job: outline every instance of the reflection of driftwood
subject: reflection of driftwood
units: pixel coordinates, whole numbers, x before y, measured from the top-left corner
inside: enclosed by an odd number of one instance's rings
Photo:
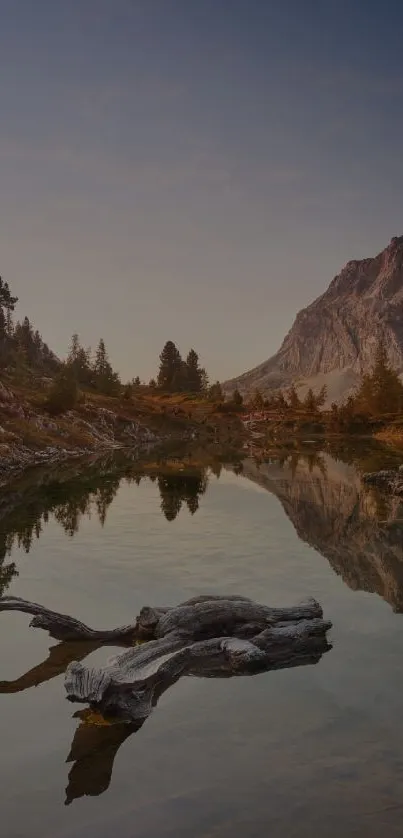
[[[66,691],[69,699],[89,704],[92,710],[100,711],[105,719],[113,717],[114,724],[105,725],[97,714],[94,719],[102,724],[89,724],[88,710],[80,710],[74,716],[80,719],[67,761],[72,763],[66,793],[66,803],[84,795],[101,795],[109,786],[116,754],[121,744],[141,727],[162,694],[183,675],[226,678],[278,669],[317,663],[330,648],[325,635],[332,624],[323,620],[320,605],[312,600],[293,608],[273,609],[240,597],[213,597],[205,596],[192,599],[175,608],[143,608],[134,625],[112,631],[96,632],[73,618],[50,611],[39,605],[15,598],[6,597],[0,601],[0,610],[20,610],[35,615],[31,625],[48,629],[56,637],[66,636],[70,639],[52,648],[47,660],[14,681],[0,681],[0,693],[14,693],[42,683],[66,671]],[[88,668],[79,662],[101,645],[108,644],[127,646],[140,637],[147,642],[127,649],[100,669]]]
[[[73,661],[82,660],[88,655],[100,647],[101,643],[85,641],[80,643],[68,642],[63,642],[50,648],[48,658],[30,670],[14,680],[6,681],[0,681],[0,694],[12,694],[24,691],[30,688],[38,686],[64,673],[68,665]]]
[[[331,624],[324,621],[321,607],[314,599],[293,608],[270,608],[239,596],[200,596],[173,608],[143,608],[134,624],[113,630],[97,631],[72,618],[18,598],[6,597],[0,601],[0,610],[20,610],[35,615],[30,625],[47,629],[55,638],[103,643],[121,643],[137,637],[148,641],[117,656],[102,668],[89,668],[78,662],[70,663],[67,669],[65,683],[68,700],[89,704],[105,715],[136,723],[147,718],[155,702],[154,698],[184,674],[211,676],[243,674],[309,662],[327,650],[326,633]]]
[[[69,772],[68,783],[66,790],[66,806],[74,800],[84,796],[99,796],[108,789],[112,774],[115,757],[120,747],[126,739],[139,729],[141,725],[129,724],[114,724],[107,726],[99,726],[95,724],[87,724],[84,717],[76,730],[66,762],[73,764]],[[78,711],[74,716],[81,719],[83,711]]]

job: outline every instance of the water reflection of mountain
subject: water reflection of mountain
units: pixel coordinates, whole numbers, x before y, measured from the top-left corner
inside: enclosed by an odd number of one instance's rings
[[[34,476],[9,490],[6,497],[0,497],[0,597],[4,594],[13,579],[18,573],[15,562],[5,562],[15,546],[22,547],[28,554],[34,540],[40,537],[43,527],[52,518],[58,522],[68,536],[72,537],[78,532],[83,518],[96,515],[103,526],[105,522],[108,510],[116,495],[122,481],[139,485],[144,480],[151,480],[157,483],[161,500],[161,510],[167,520],[171,522],[176,518],[184,503],[192,515],[198,510],[200,497],[206,492],[208,481],[208,470],[189,463],[185,464],[163,463],[142,464],[138,462],[130,462],[126,459],[123,463],[118,460],[99,461],[82,471],[79,465],[54,474],[47,472]]]
[[[335,460],[326,454],[303,459],[294,454],[281,464],[279,460],[258,464],[252,459],[244,461],[243,475],[263,487],[278,498],[301,539],[313,547],[327,559],[334,570],[351,589],[376,593],[383,597],[396,612],[403,612],[403,502],[396,498],[381,497],[361,483],[358,473],[352,466]]]

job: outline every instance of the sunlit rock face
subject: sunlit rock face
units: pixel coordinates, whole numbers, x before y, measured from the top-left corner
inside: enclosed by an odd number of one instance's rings
[[[286,386],[292,382],[301,382],[302,387],[327,384],[330,400],[340,401],[356,383],[361,374],[371,370],[378,339],[384,337],[391,363],[399,372],[403,373],[403,236],[393,238],[387,248],[374,258],[350,261],[332,281],[326,292],[306,308],[299,312],[291,329],[277,354],[254,369],[224,384],[226,392],[236,388],[245,393],[258,388],[263,391]]]

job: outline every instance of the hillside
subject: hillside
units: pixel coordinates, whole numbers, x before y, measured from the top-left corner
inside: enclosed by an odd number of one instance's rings
[[[82,393],[76,407],[59,415],[50,415],[46,408],[46,390],[38,382],[22,387],[9,382],[0,384],[0,486],[12,476],[34,466],[56,464],[66,460],[118,449],[129,449],[133,452],[142,451],[147,447],[190,442],[193,447],[199,444],[208,450],[211,446],[216,453],[223,447],[224,451],[238,444],[243,434],[242,423],[237,415],[219,411],[221,406],[200,398],[190,398],[182,394],[173,395],[145,393],[126,398],[122,396],[113,397],[91,392]]]
[[[330,400],[340,401],[354,387],[362,373],[370,371],[379,338],[384,337],[392,367],[403,373],[403,236],[393,238],[387,248],[373,258],[350,261],[332,281],[324,294],[298,313],[293,325],[276,354],[255,368],[225,383],[224,390],[230,392],[237,388],[244,394],[257,389],[265,392],[295,383],[304,391],[308,386],[319,387],[326,383]]]

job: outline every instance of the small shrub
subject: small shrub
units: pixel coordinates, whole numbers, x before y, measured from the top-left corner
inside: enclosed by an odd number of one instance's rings
[[[65,366],[60,372],[55,380],[53,385],[50,389],[49,394],[45,402],[44,407],[50,414],[55,415],[62,414],[72,409],[77,405],[79,398],[79,393],[77,383],[71,371]]]

